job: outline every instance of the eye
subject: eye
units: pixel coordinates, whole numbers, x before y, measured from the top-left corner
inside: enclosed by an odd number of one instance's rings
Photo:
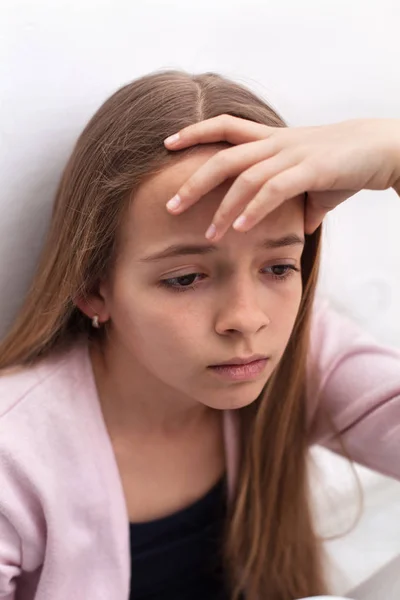
[[[289,277],[295,274],[295,272],[300,272],[300,269],[293,265],[283,264],[278,265],[274,265],[266,268],[272,270],[271,277],[279,281],[284,281]]]
[[[183,292],[191,290],[195,290],[198,286],[198,282],[207,277],[204,273],[189,273],[181,276],[165,279],[158,282],[157,286],[165,288],[174,292]],[[278,264],[266,268],[262,270],[262,273],[276,281],[283,282],[297,272],[300,272],[300,269],[293,265],[283,264]],[[269,273],[264,272],[269,270]]]
[[[196,278],[201,276],[205,277],[205,275],[201,273],[191,273],[180,276],[166,279],[160,281],[158,285],[177,292],[182,292],[190,290],[194,290],[196,286],[194,285]]]

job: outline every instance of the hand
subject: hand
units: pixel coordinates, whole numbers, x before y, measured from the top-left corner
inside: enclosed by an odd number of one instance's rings
[[[177,192],[179,206],[175,209],[168,203],[167,208],[173,214],[180,214],[196,202],[204,195],[229,178],[237,177],[215,213],[212,224],[207,233],[207,237],[216,241],[221,239],[235,219],[234,228],[240,231],[248,231],[286,200],[306,192],[307,198],[305,216],[305,233],[312,234],[321,223],[325,215],[339,204],[362,189],[383,190],[398,184],[400,177],[400,119],[356,119],[328,125],[305,127],[272,127],[228,115],[221,115],[189,126],[178,132],[180,138],[174,143],[164,140],[166,147],[171,150],[179,150],[193,145],[220,142],[227,142],[234,145],[216,153],[189,178]]]

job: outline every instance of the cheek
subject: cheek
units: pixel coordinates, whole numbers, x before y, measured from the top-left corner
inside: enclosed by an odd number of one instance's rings
[[[179,309],[180,303],[173,299],[165,298],[161,295],[155,299],[149,298],[149,294],[140,293],[139,286],[135,286],[135,290],[119,290],[119,301],[114,306],[115,311],[114,320],[119,336],[125,339],[125,343],[136,354],[154,359],[158,357],[168,364],[168,357],[180,352],[183,358],[196,348],[201,333],[200,329],[201,319],[192,317],[191,311]]]
[[[204,320],[198,314],[195,319],[192,313],[185,308],[177,309],[176,303],[171,305],[164,304],[160,311],[160,302],[153,310],[149,309],[148,313],[140,325],[142,331],[150,330],[154,333],[154,337],[157,345],[157,351],[167,356],[169,352],[181,354],[184,361],[186,356],[193,356],[204,338]]]
[[[277,341],[279,346],[286,345],[288,341],[294,326],[301,302],[302,294],[302,288],[301,281],[294,283],[293,287],[284,294],[280,295],[276,300],[270,313],[273,330],[279,339]]]

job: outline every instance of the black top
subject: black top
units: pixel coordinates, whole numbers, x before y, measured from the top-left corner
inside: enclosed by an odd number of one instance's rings
[[[130,600],[227,600],[228,596],[224,590],[222,572],[221,549],[222,535],[226,510],[226,481],[223,477],[205,496],[190,506],[169,516],[149,522],[130,524],[131,548],[131,570],[132,574]]]

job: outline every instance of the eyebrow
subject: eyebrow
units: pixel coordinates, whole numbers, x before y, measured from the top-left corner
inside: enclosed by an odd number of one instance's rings
[[[189,255],[203,255],[213,253],[219,249],[216,245],[210,244],[173,244],[155,253],[145,256],[140,259],[140,262],[148,262],[159,261],[168,258]],[[279,238],[265,240],[257,246],[257,248],[264,249],[273,249],[299,245],[304,245],[305,240],[294,233],[291,233]]]

